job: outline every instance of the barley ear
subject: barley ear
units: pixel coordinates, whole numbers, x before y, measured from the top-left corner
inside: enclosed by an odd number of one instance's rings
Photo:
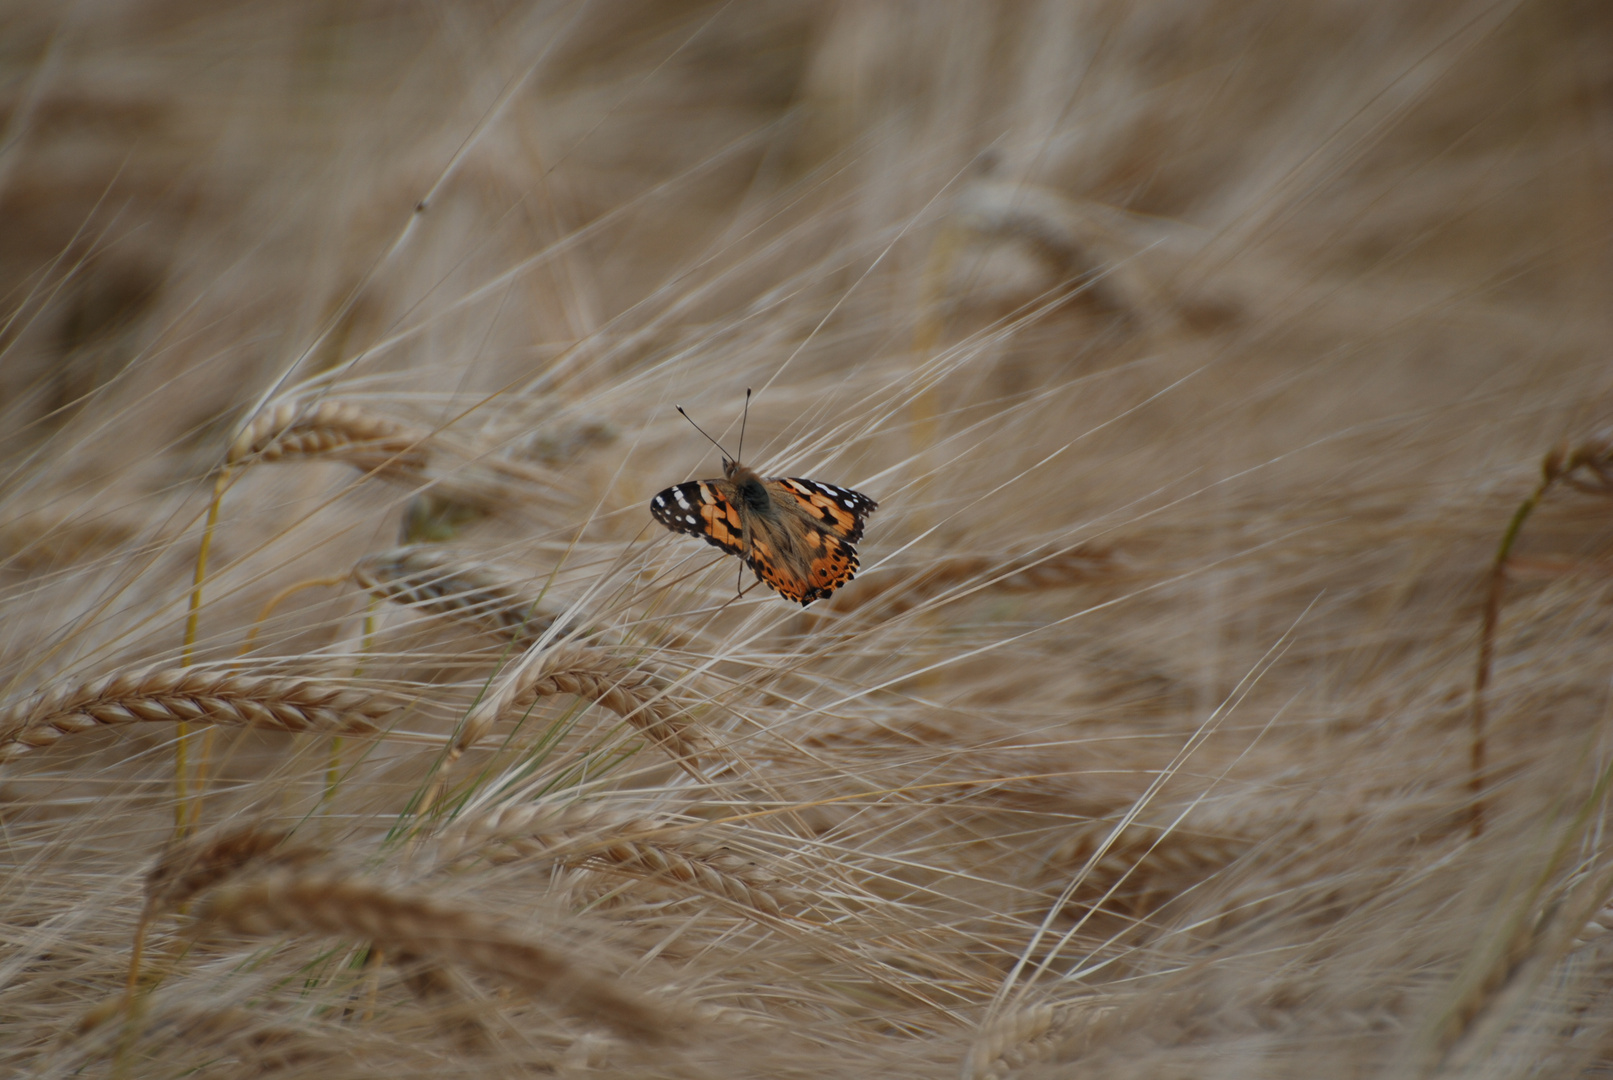
[[[606,649],[569,645],[547,651],[516,668],[502,686],[473,710],[452,747],[456,758],[481,738],[497,721],[522,717],[541,698],[565,694],[586,698],[616,713],[668,753],[686,770],[694,768],[701,743],[678,717],[679,709],[670,698],[666,686],[653,674],[628,664]]]
[[[351,877],[276,871],[223,885],[207,894],[197,920],[251,936],[299,933],[370,941],[392,954],[422,957],[470,969],[520,987],[585,1019],[607,1024],[626,1036],[646,1041],[666,1041],[675,1031],[662,1009],[602,976],[586,971],[553,947],[508,932],[494,922],[432,898],[394,891],[382,884]]]
[[[0,712],[0,763],[53,744],[64,736],[100,727],[138,722],[214,724],[262,728],[292,732],[317,731],[367,736],[379,733],[381,721],[398,711],[404,702],[385,693],[322,680],[283,676],[243,676],[205,668],[128,669],[39,695]]]

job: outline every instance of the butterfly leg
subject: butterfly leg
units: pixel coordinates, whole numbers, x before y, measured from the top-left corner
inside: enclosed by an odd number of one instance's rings
[[[736,579],[736,598],[742,598],[746,590],[743,587],[743,574],[751,558],[750,524],[745,520],[742,524],[742,532],[741,539],[742,551]]]

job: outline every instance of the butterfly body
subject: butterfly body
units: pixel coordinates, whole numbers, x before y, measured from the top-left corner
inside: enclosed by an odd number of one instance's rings
[[[759,578],[786,598],[805,605],[827,596],[854,576],[859,564],[854,544],[861,538],[865,517],[878,507],[874,500],[855,491],[806,479],[766,477],[736,461],[724,460],[724,478],[693,481],[667,488],[652,499],[650,509],[656,520],[671,530],[697,536],[727,552],[740,556]]]

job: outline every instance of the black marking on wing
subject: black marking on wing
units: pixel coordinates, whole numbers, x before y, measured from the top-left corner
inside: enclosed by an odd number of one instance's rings
[[[866,517],[878,508],[878,503],[868,496],[854,490],[805,478],[781,478],[777,481],[789,491],[832,532],[849,543],[857,543],[863,534]]]
[[[650,511],[656,520],[672,531],[697,536],[731,554],[742,554],[741,531],[738,514],[723,494],[710,481],[693,481],[675,485],[660,492],[651,500]]]

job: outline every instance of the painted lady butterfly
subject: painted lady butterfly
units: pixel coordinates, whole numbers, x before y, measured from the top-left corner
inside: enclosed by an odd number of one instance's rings
[[[873,499],[856,491],[807,479],[765,477],[723,454],[724,478],[686,482],[666,489],[651,499],[650,510],[655,519],[672,531],[699,536],[724,551],[741,557],[761,579],[785,598],[806,605],[827,596],[853,578],[859,565],[854,544],[862,537],[865,518],[879,506]]]

